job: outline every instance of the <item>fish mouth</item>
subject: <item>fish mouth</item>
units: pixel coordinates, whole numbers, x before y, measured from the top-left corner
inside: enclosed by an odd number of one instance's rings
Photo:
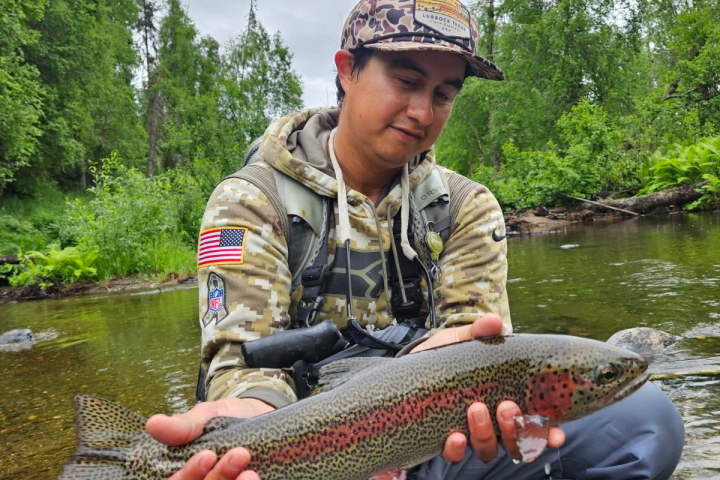
[[[647,373],[643,373],[643,374],[634,379],[623,387],[612,396],[601,402],[601,407],[604,407],[623,399],[638,389],[648,380],[649,376]]]

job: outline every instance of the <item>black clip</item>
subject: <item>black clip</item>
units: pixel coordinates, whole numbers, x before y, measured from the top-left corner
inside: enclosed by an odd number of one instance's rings
[[[315,300],[307,313],[305,321],[306,327],[312,326],[316,318],[318,313],[321,309],[324,303],[324,299],[322,296],[318,296]]]
[[[310,267],[304,270],[301,275],[301,282],[304,288],[316,286],[320,285],[324,281],[327,265],[324,265],[316,267]]]

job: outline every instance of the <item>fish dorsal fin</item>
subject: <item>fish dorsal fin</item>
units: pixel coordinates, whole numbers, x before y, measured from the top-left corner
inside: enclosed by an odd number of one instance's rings
[[[245,418],[230,417],[226,416],[221,416],[210,419],[205,425],[202,434],[207,434],[217,430],[221,430],[226,429],[235,424],[241,423],[249,420]]]
[[[325,392],[336,388],[342,385],[359,373],[394,360],[392,358],[384,357],[354,357],[352,358],[347,358],[332,362],[322,367],[320,370],[319,382],[314,394]]]

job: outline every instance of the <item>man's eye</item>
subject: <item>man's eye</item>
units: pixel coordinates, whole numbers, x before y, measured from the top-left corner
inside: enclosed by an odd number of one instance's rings
[[[436,94],[440,100],[445,101],[449,101],[450,99],[451,98],[439,90]]]
[[[415,86],[416,84],[416,83],[410,80],[403,78],[398,78],[398,79],[403,85],[410,86]]]

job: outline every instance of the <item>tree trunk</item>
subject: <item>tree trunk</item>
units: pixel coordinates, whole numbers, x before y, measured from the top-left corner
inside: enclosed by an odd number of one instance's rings
[[[149,144],[149,149],[147,163],[147,176],[153,176],[157,162],[157,145],[160,133],[161,124],[160,119],[162,115],[162,99],[158,84],[159,77],[157,72],[156,61],[158,53],[156,38],[155,15],[157,8],[153,0],[141,0],[142,13],[138,25],[143,37],[145,50],[145,65],[147,77],[146,89]]]
[[[153,176],[155,165],[160,169],[161,167],[157,154],[157,148],[160,132],[160,122],[162,114],[162,110],[161,95],[159,89],[153,88],[154,91],[151,94],[149,109],[149,147],[147,169],[147,173],[149,177]]]
[[[613,207],[629,210],[641,214],[648,213],[655,209],[674,205],[678,206],[687,204],[697,200],[704,194],[698,191],[708,182],[702,182],[692,185],[688,185],[641,196],[615,200],[611,199],[604,200],[600,203]],[[599,206],[592,209],[602,209]]]
[[[85,161],[83,161],[80,168],[81,170],[81,176],[80,180],[83,193],[87,190],[87,166]]]
[[[494,55],[494,39],[497,26],[496,13],[496,9],[494,4],[494,0],[488,0],[485,9],[487,17],[486,20],[486,31],[485,35],[486,39],[486,58],[492,62]]]

